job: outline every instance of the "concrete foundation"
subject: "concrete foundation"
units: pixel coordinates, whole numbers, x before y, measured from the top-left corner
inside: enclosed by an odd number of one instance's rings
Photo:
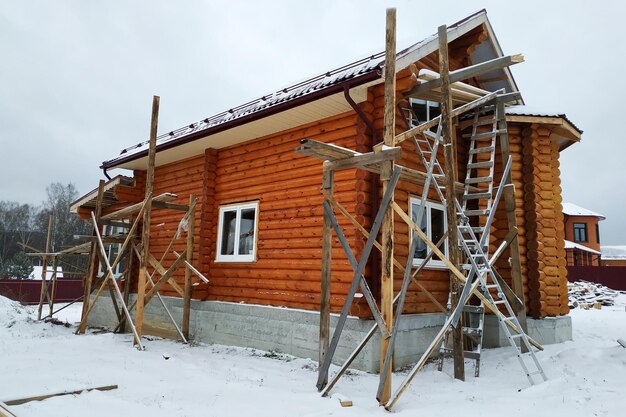
[[[313,311],[214,301],[197,301],[193,300],[190,321],[190,333],[193,341],[254,348],[283,353],[305,358],[318,359],[319,314]],[[398,368],[407,366],[417,361],[440,330],[445,318],[441,313],[404,315],[397,339],[393,366]],[[529,335],[542,344],[558,343],[572,339],[571,320],[569,316],[539,320],[528,319]],[[348,317],[334,359],[337,364],[342,363],[369,331],[375,322],[371,320]],[[179,337],[157,298],[146,306],[144,314],[144,333],[173,338]],[[370,372],[377,372],[379,367],[380,343],[380,334],[377,333],[354,361],[351,367]],[[101,297],[89,318],[88,325],[113,328],[116,324],[115,312],[110,298]],[[508,344],[494,316],[486,316],[484,343],[485,347],[503,346]],[[164,301],[179,324],[182,317],[182,298],[164,297]],[[331,318],[331,337],[338,317],[334,314]]]

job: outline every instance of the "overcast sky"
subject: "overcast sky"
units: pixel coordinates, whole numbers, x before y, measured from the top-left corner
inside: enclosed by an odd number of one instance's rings
[[[626,244],[626,211],[624,114],[621,101],[626,95],[621,72],[625,67],[626,5],[617,1],[390,1],[166,1],[0,1],[0,199],[39,204],[44,200],[46,185],[54,181],[73,182],[82,194],[94,188],[101,177],[100,163],[117,155],[121,149],[148,138],[152,95],[161,95],[159,133],[169,131],[258,97],[282,87],[384,49],[385,7],[397,6],[399,50],[435,32],[440,24],[450,24],[484,7],[505,54],[524,53],[526,61],[511,69],[528,106],[564,113],[584,131],[583,141],[563,151],[561,170],[564,199],[608,216],[601,224],[602,244]]]

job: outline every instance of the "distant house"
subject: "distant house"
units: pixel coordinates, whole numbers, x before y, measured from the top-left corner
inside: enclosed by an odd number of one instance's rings
[[[605,220],[605,216],[571,203],[563,202],[563,209],[565,228],[565,242],[567,266],[600,266],[602,254],[600,244],[600,240],[599,221]]]
[[[41,266],[34,266],[32,271],[28,278],[30,280],[37,280],[41,281],[42,277],[43,267]],[[50,281],[53,277],[53,269],[50,265],[46,272],[46,279]],[[64,277],[63,272],[63,268],[59,266],[57,269],[57,279]]]
[[[626,266],[626,245],[618,246],[609,246],[603,245],[601,248],[602,255],[601,264],[603,266]]]

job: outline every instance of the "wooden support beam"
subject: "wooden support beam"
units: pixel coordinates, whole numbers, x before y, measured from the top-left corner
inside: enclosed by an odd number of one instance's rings
[[[322,383],[318,385],[318,390],[322,390],[327,385],[328,379],[328,373],[321,375],[321,369],[328,351],[329,346],[330,324],[330,312],[332,261],[332,225],[330,215],[324,211],[322,231],[322,252],[320,310],[319,344],[318,361],[318,367]],[[323,163],[322,182],[322,192],[326,201],[333,197],[334,181],[333,171],[330,166],[330,162],[326,161]]]
[[[38,320],[41,320],[42,316],[42,312],[44,299],[48,293],[47,284],[47,278],[46,276],[47,272],[48,260],[48,256],[44,255],[42,262],[42,282],[40,292],[40,298],[38,308]],[[49,217],[48,228],[45,254],[49,253],[51,248],[52,237],[53,221],[53,217],[51,214]]]
[[[396,96],[396,8],[388,8],[386,12],[386,41],[384,91],[384,145],[395,148]],[[394,274],[393,262],[394,256],[394,216],[393,211],[389,205],[386,209],[381,228],[382,243],[381,270],[381,313],[389,331],[393,330],[392,326],[393,322]],[[385,358],[389,357],[391,363],[393,355],[387,355],[389,344],[389,338],[381,338],[380,367],[381,372],[380,377],[381,388],[377,397],[380,404],[384,404],[388,401],[391,394],[393,364],[389,363],[385,364]],[[389,180],[394,169],[394,161],[386,161],[381,163],[381,175],[383,194],[387,191],[390,186]],[[390,204],[393,204],[394,200],[392,195]]]
[[[139,338],[136,343],[140,345],[140,340],[143,328],[143,316],[146,293],[146,276],[148,260],[150,237],[150,226],[152,202],[151,196],[153,190],[156,150],[156,143],[160,97],[153,95],[152,113],[150,134],[148,160],[148,164],[146,176],[146,188],[145,190],[146,202],[144,211],[142,233],[142,256],[140,260],[139,269],[137,291],[135,324]]]
[[[507,223],[510,234],[514,233],[510,246],[510,260],[512,283],[512,287],[513,291],[522,305],[515,305],[516,309],[516,316],[524,332],[527,332],[527,321],[525,304],[525,299],[521,269],[521,260],[517,227],[515,192],[515,188],[512,184],[512,178],[510,170],[508,174],[502,181],[503,184],[512,185],[503,189],[505,208],[507,219]],[[500,134],[500,144],[503,163],[510,158],[509,143],[507,129],[507,123],[505,117],[505,113],[504,103],[497,103],[497,110],[503,116],[499,122],[498,129],[505,133]],[[521,346],[523,352],[525,348],[523,344]]]
[[[362,167],[364,166],[377,164],[382,162],[396,159],[401,156],[402,149],[398,147],[382,149],[380,152],[372,152],[363,154],[359,154],[348,158],[337,160],[331,163],[331,169],[336,170],[356,168]]]
[[[440,83],[442,95],[441,106],[442,135],[443,139],[445,161],[444,166],[446,178],[445,185],[446,210],[448,222],[448,250],[451,263],[459,270],[461,263],[461,254],[458,244],[458,236],[456,206],[455,183],[457,177],[456,158],[456,132],[453,121],[450,87],[451,80],[449,72],[449,63],[447,33],[447,27],[443,25],[438,28],[439,44],[439,57]],[[462,324],[452,330],[454,369],[454,377],[463,381],[465,377],[464,366],[464,354]],[[454,274],[450,273],[450,287],[452,310],[456,309],[459,302],[460,288]]]
[[[453,83],[473,78],[486,73],[524,62],[524,58],[522,54],[515,55],[501,57],[460,69],[449,73],[449,83]],[[441,77],[415,86],[403,95],[406,97],[413,97],[432,90],[442,87],[443,81]]]
[[[192,270],[186,266],[185,273],[183,306],[182,332],[184,336],[188,341],[189,337],[190,311],[191,307],[192,285]],[[194,232],[195,234],[195,222],[196,196],[190,195],[189,199],[188,214],[186,251],[187,253],[185,260],[186,264],[193,264]]]

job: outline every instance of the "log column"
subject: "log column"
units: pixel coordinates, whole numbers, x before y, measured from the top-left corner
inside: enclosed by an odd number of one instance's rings
[[[549,129],[536,125],[531,125],[524,133],[524,145],[523,149],[524,159],[524,202],[526,226],[526,236],[529,295],[529,313],[536,318],[551,316],[557,316],[562,314],[563,293],[567,291],[563,281],[564,277],[560,266],[564,257],[564,249],[557,233],[558,224],[562,224],[562,209],[559,183],[558,158],[551,142]]]

